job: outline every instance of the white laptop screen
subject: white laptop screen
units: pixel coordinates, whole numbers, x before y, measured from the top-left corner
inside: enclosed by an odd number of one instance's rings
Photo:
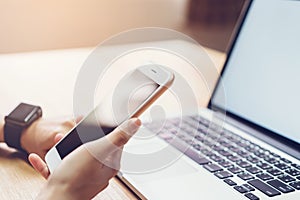
[[[211,104],[260,126],[277,133],[300,144],[300,1],[286,0],[255,0],[252,3],[230,55],[222,75],[222,81],[224,85],[226,97],[224,102],[220,86],[217,86]]]

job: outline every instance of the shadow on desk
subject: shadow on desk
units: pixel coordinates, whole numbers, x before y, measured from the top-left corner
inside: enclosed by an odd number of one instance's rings
[[[28,155],[22,152],[17,151],[8,147],[6,146],[8,145],[2,144],[0,146],[0,156],[1,158],[14,159],[20,159],[29,164],[28,157]]]

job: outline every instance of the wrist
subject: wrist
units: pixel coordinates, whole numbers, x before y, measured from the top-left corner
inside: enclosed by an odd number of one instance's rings
[[[25,129],[24,129],[20,137],[20,144],[21,148],[25,150],[27,153],[31,153],[30,148],[32,141],[30,141],[30,136],[28,135],[30,135],[28,131],[26,131],[30,128],[28,127]],[[33,141],[33,138],[32,139]]]
[[[65,200],[79,200],[90,199],[92,198],[87,198],[85,195],[81,194],[81,192],[80,188],[74,190],[73,183],[69,181],[66,181],[58,180],[54,177],[52,177],[50,176],[45,186],[40,192],[38,195],[37,199],[48,200],[56,199]]]
[[[74,198],[72,194],[68,191],[68,187],[64,184],[52,184],[51,181],[48,181],[44,187],[39,193],[36,199],[39,200],[50,200],[54,199],[69,200],[73,200]]]
[[[37,149],[35,145],[36,145],[36,139],[34,134],[35,132],[34,128],[35,130],[36,125],[41,118],[37,120],[23,130],[21,135],[20,138],[20,142],[21,148],[25,150],[27,153],[31,153],[33,152],[32,149]]]

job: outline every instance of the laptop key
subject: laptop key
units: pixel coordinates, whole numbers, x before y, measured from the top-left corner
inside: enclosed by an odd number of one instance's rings
[[[243,184],[242,187],[245,187],[243,188],[247,189],[248,192],[256,190],[254,188],[247,184]]]
[[[251,200],[259,200],[259,198],[253,194],[252,193],[248,193],[244,195],[246,196],[244,197],[246,197]]]
[[[266,182],[278,190],[284,193],[287,193],[295,191],[292,187],[285,184],[278,180],[273,180]]]
[[[267,172],[274,176],[278,176],[279,175],[284,173],[277,169],[272,169],[274,168],[267,170]]]
[[[228,178],[234,176],[232,174],[227,171],[221,171],[214,174],[214,175],[221,179],[223,179]]]
[[[278,159],[277,159],[273,157],[265,157],[264,160],[269,163],[272,164],[278,163]]]
[[[201,149],[201,153],[202,153],[207,156],[209,156],[213,154],[210,150],[206,149]]]
[[[226,167],[226,168],[234,166],[233,165],[233,164],[227,161],[222,161],[217,164],[221,165],[222,167]]]
[[[239,186],[234,186],[234,189],[241,193],[245,193],[248,192],[247,189],[243,188],[245,187]]]
[[[255,164],[262,169],[268,169],[272,168],[269,164],[262,162]]]
[[[300,190],[300,181],[298,181],[296,182],[295,182],[288,184],[298,190]]]
[[[256,167],[250,167],[245,169],[247,170],[247,171],[253,174],[256,174],[261,172],[263,171]]]
[[[198,152],[195,151],[190,148],[189,148],[183,153],[189,157],[200,165],[202,165],[210,163],[211,161],[206,158],[199,155]]]
[[[240,151],[240,148],[234,146],[230,146],[227,148],[231,150],[231,151],[236,153]]]
[[[300,171],[295,169],[289,169],[285,171],[287,173],[292,176],[296,176],[300,175]]]
[[[219,143],[220,144],[224,147],[225,147],[229,148],[227,147],[231,146],[231,144],[224,140],[220,140]]]
[[[269,180],[274,178],[270,175],[266,173],[263,173],[259,174],[256,176],[264,181]]]
[[[227,158],[232,161],[235,162],[241,160],[241,158],[237,156],[231,155],[232,156],[228,156]]]
[[[282,161],[288,164],[289,164],[293,163],[289,160],[285,158],[281,158]]]
[[[246,150],[253,153],[253,152],[257,151],[256,150],[253,146],[249,145],[245,147],[245,151]]]
[[[243,168],[246,168],[251,166],[251,164],[246,161],[241,161],[243,160],[236,162],[237,165]]]
[[[274,166],[282,170],[288,169],[291,168],[291,167],[283,163],[277,163],[279,164],[275,164]]]
[[[203,136],[197,135],[196,134],[195,139],[201,142],[205,140],[204,139]]]
[[[210,163],[211,161],[205,158],[206,157],[201,157],[197,151],[191,148],[184,144],[180,141],[174,139],[171,144],[176,148],[182,152],[196,162],[201,165]]]
[[[225,151],[223,150],[225,149],[217,144],[216,144],[211,147],[211,148],[216,151],[220,153],[221,151]],[[222,154],[221,153],[221,155],[222,155]]]
[[[261,158],[267,157],[265,156],[267,155],[263,152],[254,152],[255,155]]]
[[[201,145],[199,144],[193,144],[192,146],[197,150],[199,150],[197,151],[201,150]]]
[[[242,172],[243,170],[237,167],[232,167],[227,169],[229,170],[229,171],[235,174]]]
[[[231,156],[231,153],[227,151],[222,149],[223,150],[217,152],[222,155],[228,157],[226,156]]]
[[[236,152],[237,154],[243,157],[249,156],[250,154],[250,153],[244,150],[239,150],[241,151]]]
[[[248,142],[250,141],[241,140],[240,142],[236,143],[237,145],[243,148],[247,147],[250,143]]]
[[[225,160],[223,158],[215,154],[211,155],[210,154],[209,158],[214,161],[219,162]]]
[[[248,156],[246,159],[250,162],[254,164],[258,163],[260,160],[257,158],[252,156]]]
[[[257,179],[249,181],[248,182],[248,183],[265,194],[270,197],[277,196],[275,195],[280,195],[281,193],[272,187],[261,181]]]
[[[223,170],[221,167],[215,164],[209,164],[202,166],[210,172],[215,172]]]
[[[285,175],[278,176],[278,179],[282,180],[283,182],[287,183],[297,180],[292,177],[288,175],[284,174]]]
[[[274,157],[280,158],[281,157],[277,154],[272,152],[269,153]]]
[[[300,165],[294,163],[292,164],[290,165],[300,170]]]
[[[200,165],[202,165],[210,163],[211,161],[203,157],[200,157],[194,160],[195,161]]]
[[[241,173],[237,175],[238,177],[246,181],[247,180],[253,179],[254,178],[251,174],[247,173]]]
[[[239,143],[242,139],[242,138],[236,135],[232,136],[227,138],[234,143]]]
[[[233,181],[234,180],[228,179],[224,179],[224,182],[228,184],[229,186],[233,186],[238,184]]]

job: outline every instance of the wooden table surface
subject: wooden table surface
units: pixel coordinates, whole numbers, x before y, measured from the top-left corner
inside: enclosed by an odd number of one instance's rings
[[[72,103],[73,87],[76,80],[76,75],[82,64],[92,50],[91,48],[83,48],[81,49],[73,49],[50,51],[10,54],[4,54],[0,55],[0,95],[1,99],[0,112],[0,117],[8,113],[20,102],[26,102],[41,105],[47,118],[53,118],[59,116],[72,116]],[[30,165],[27,161],[26,156],[7,147],[3,142],[0,146],[0,199],[20,199],[25,200],[30,199],[34,199],[37,194],[45,182],[45,181]],[[115,199],[137,199],[118,179],[113,178],[108,188],[97,196],[96,199]],[[215,63],[219,70],[225,59],[225,54],[209,49],[205,49]],[[218,77],[211,77],[215,79]]]

